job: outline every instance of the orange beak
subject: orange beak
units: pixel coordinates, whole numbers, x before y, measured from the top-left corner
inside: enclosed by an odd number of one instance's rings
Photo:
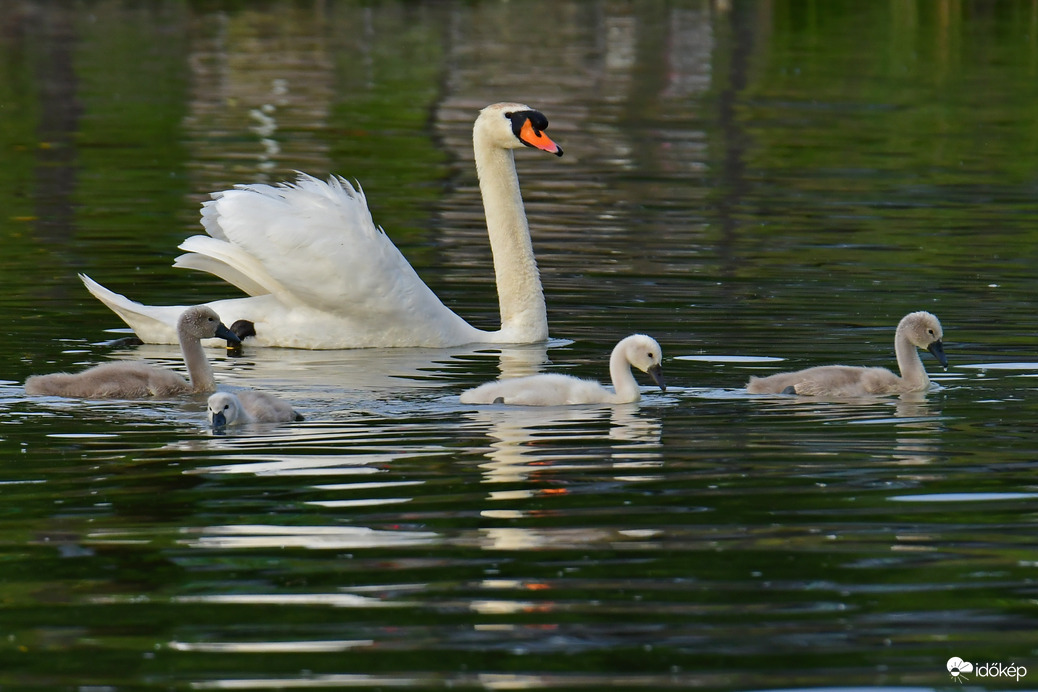
[[[519,138],[524,144],[559,156],[563,153],[561,148],[545,134],[534,127],[528,119],[523,125],[521,129]]]

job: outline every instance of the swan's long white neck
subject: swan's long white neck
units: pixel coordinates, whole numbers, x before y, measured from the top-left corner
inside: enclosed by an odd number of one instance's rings
[[[895,337],[895,352],[902,379],[914,389],[924,389],[928,387],[930,381],[920,358],[917,347],[911,342],[903,324],[899,324]]]
[[[610,359],[610,373],[615,392],[615,398],[614,403],[630,403],[640,400],[640,390],[636,380],[633,375],[630,362],[626,353],[623,342],[613,348]]]
[[[204,352],[200,339],[189,333],[184,325],[178,325],[178,338],[194,392],[207,392],[215,389],[215,379],[213,371]]]
[[[515,167],[512,151],[495,145],[479,128],[475,128],[473,137],[476,167],[485,213],[490,244],[493,254],[501,318],[501,335],[516,334],[516,341],[540,341],[548,338],[546,308]]]

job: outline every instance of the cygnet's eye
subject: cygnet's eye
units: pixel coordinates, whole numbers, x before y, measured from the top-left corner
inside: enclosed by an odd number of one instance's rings
[[[229,404],[227,404],[224,406],[224,410],[228,410],[229,408]]]

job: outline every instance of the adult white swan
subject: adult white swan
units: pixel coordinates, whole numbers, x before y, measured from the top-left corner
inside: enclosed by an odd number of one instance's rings
[[[174,266],[208,271],[241,289],[251,297],[208,302],[228,323],[244,319],[254,323],[256,345],[320,349],[405,346],[441,347],[471,343],[532,343],[548,338],[545,303],[511,150],[526,146],[561,156],[563,152],[544,132],[549,123],[542,113],[522,104],[500,103],[484,108],[475,121],[473,135],[476,166],[494,261],[501,317],[500,330],[487,332],[472,326],[444,305],[415,272],[381,228],[373,223],[363,192],[338,176],[324,182],[301,173],[295,183],[242,185],[212,195],[213,199],[203,204],[202,223],[208,235],[191,236],[178,247],[187,252],[176,259]],[[175,324],[183,306],[146,306],[107,289],[84,275],[80,275],[89,291],[119,315],[147,343],[176,343]]]

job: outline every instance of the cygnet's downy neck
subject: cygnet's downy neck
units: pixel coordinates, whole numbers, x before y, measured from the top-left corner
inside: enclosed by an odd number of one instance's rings
[[[640,400],[640,390],[637,382],[632,372],[632,368],[624,348],[618,344],[613,350],[610,357],[610,375],[616,393],[615,403],[630,403]]]
[[[929,386],[930,381],[916,346],[910,340],[905,326],[902,322],[896,330],[895,341],[895,352],[901,376],[905,383],[915,389],[924,389]]]
[[[182,352],[188,372],[192,387],[195,392],[207,392],[215,389],[215,379],[213,371],[204,352],[200,339],[188,333],[185,325],[179,324],[178,329],[178,336]]]
[[[521,334],[523,341],[545,340],[548,335],[546,309],[538,269],[535,260],[512,151],[498,147],[477,129],[474,133],[474,147],[477,172],[485,213],[489,239],[493,255],[501,317],[501,331]]]

